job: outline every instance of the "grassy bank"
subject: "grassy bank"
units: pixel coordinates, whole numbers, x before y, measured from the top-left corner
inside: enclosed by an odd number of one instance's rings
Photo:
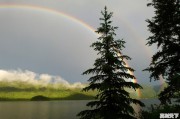
[[[20,101],[25,100],[29,101],[33,99],[34,97],[39,96],[43,98],[36,98],[39,100],[81,100],[92,100],[97,93],[97,91],[82,92],[82,87],[74,87],[76,88],[67,87],[66,85],[58,84],[39,85],[30,84],[23,82],[2,82],[1,80],[0,85],[0,101]],[[127,91],[130,92],[130,96],[134,98],[155,98],[157,97],[157,93],[152,87],[148,86],[145,85],[143,90],[139,91],[142,92],[138,96],[136,91],[131,90]]]
[[[7,101],[30,100],[34,97],[37,96],[41,96],[46,97],[50,100],[82,100],[93,99],[96,92],[91,91],[87,92],[82,92],[81,89],[83,88],[71,88],[61,84],[56,84],[40,85],[28,84],[24,82],[0,82],[0,101]]]
[[[56,91],[18,91],[4,92],[0,92],[0,101],[11,101],[15,100],[13,101],[22,100],[30,100],[34,97],[39,95],[49,98],[49,100],[82,100],[93,99],[94,95],[94,94],[89,92],[85,93],[82,92],[77,90],[77,91],[66,90],[62,91],[63,90],[59,91],[58,90]]]

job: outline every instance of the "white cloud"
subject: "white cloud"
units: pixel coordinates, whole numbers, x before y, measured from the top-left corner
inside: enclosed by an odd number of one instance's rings
[[[60,84],[66,88],[82,88],[85,86],[82,83],[78,82],[71,84],[67,81],[63,79],[63,78],[59,76],[55,76],[47,74],[38,74],[34,72],[27,70],[24,71],[20,69],[16,70],[5,70],[1,69],[0,72],[0,81],[13,82],[15,81],[22,82],[29,84],[38,85],[46,85],[51,84],[55,86],[56,87],[57,85],[55,84]]]

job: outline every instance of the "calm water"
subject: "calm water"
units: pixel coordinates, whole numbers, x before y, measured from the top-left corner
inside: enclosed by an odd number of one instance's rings
[[[28,101],[30,102],[25,101],[22,101],[18,102],[0,102],[0,119],[78,119],[76,116],[77,113],[85,109],[87,109],[86,106],[85,106],[88,101],[46,101],[34,102]],[[154,103],[158,104],[160,102],[156,99],[145,99],[141,101],[143,102],[147,105],[154,104]]]

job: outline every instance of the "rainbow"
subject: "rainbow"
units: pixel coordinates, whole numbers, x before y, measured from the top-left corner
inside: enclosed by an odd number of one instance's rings
[[[59,11],[58,10],[46,7],[38,6],[34,5],[18,4],[0,4],[0,9],[16,9],[33,10],[38,11],[45,12],[56,15],[60,16],[66,19],[69,19],[79,25],[87,29],[95,34],[94,30],[95,29],[83,21],[67,14],[63,12]]]
[[[95,30],[95,29],[83,21],[67,14],[65,13],[52,8],[45,7],[33,5],[19,4],[11,4],[7,3],[9,4],[0,4],[0,10],[3,9],[17,9],[28,10],[26,9],[31,10],[33,10],[42,12],[46,12],[52,14],[57,15],[70,20],[81,26],[85,28],[93,33],[98,36],[99,35],[94,32]],[[137,91],[136,89],[137,96],[140,97],[141,93],[139,89]],[[137,79],[133,79],[132,82],[137,83]],[[134,75],[133,72],[127,71],[132,75]],[[126,24],[128,28],[129,30],[130,28],[131,27]],[[129,68],[128,62],[127,64],[127,60],[126,62],[126,63]],[[130,30],[133,31],[133,29]]]

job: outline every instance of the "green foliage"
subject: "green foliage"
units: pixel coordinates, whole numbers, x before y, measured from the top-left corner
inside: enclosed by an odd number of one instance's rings
[[[43,96],[49,98],[49,100],[82,100],[93,99],[96,93],[96,91],[92,91],[84,92],[81,91],[81,88],[69,88],[65,87],[61,84],[51,85],[52,84],[46,85],[40,85],[30,84],[23,82],[5,82],[1,81],[0,84],[0,101],[6,101],[10,100],[14,101],[27,100],[31,100],[33,97],[40,96],[38,95]]]
[[[133,89],[135,90],[139,88],[142,88],[139,84],[131,82],[128,82],[125,80],[130,79],[134,79],[136,78],[127,71],[135,71],[130,67],[126,66],[125,60],[130,60],[131,58],[127,56],[122,54],[121,51],[125,46],[124,47],[125,42],[123,39],[119,40],[115,40],[114,37],[116,36],[115,31],[117,27],[112,26],[112,21],[110,20],[112,16],[112,13],[108,13],[106,6],[104,10],[101,13],[103,17],[104,18],[100,18],[101,23],[99,29],[98,27],[96,32],[101,35],[100,36],[96,42],[91,45],[94,49],[94,50],[98,52],[99,58],[95,59],[94,67],[89,69],[83,73],[85,75],[92,74],[93,76],[89,78],[90,85],[84,88],[83,90],[86,91],[92,90],[96,90],[99,92],[98,93],[95,98],[96,100],[88,103],[87,106],[92,108],[93,109],[85,110],[79,113],[80,119],[129,119],[134,118],[135,112],[131,104],[138,104],[143,107],[143,103],[136,99],[130,98],[130,93],[125,90],[125,88],[128,89]]]
[[[173,79],[179,72],[180,74],[180,1],[178,0],[152,0],[152,3],[149,3],[148,6],[153,6],[155,9],[155,15],[151,20],[149,19],[147,20],[148,24],[149,30],[152,34],[147,40],[148,40],[148,45],[151,45],[156,44],[159,49],[157,53],[153,55],[152,60],[150,65],[146,70],[150,72],[151,74],[150,78],[154,78],[155,80],[159,80],[159,76],[162,76],[167,80],[168,86],[160,95],[160,99],[167,99],[167,101],[163,100],[160,100],[164,103],[168,102],[168,100],[176,95],[176,93],[179,93],[179,87],[176,86],[173,80],[170,79]]]
[[[148,111],[144,111],[142,110],[139,114],[139,118],[142,119],[159,119],[160,117],[160,113],[179,113],[180,111],[180,105],[151,105],[150,109]]]
[[[25,82],[13,82],[15,81],[10,82],[0,81],[0,99],[1,101],[10,100],[30,100],[32,97],[40,95],[50,98],[50,100],[93,100],[95,95],[97,94],[97,90],[85,92],[81,92],[82,88],[74,88],[72,89],[65,87],[61,84],[51,85],[52,84],[46,85],[37,85],[29,84]],[[134,89],[126,88],[124,89],[128,92],[130,92],[130,97],[133,98],[139,99],[150,98],[157,98],[157,94],[159,94],[159,90],[160,90],[162,86],[155,86],[157,87],[155,88],[160,87],[155,91],[153,86],[145,85],[142,84],[143,89],[144,90],[140,89],[141,96],[137,95],[138,94],[134,92]],[[88,85],[87,83],[86,85]]]
[[[94,99],[94,97],[95,93],[84,93],[80,91],[75,91],[70,90],[66,91],[32,91],[28,92],[24,91],[16,92],[14,91],[6,93],[8,92],[0,92],[0,101],[27,101],[25,100],[29,101],[34,97],[38,96],[39,95],[46,97],[50,100],[90,100]]]
[[[82,90],[81,88],[79,89],[76,88],[70,89],[65,88],[59,84],[58,85],[57,83],[55,88],[53,85],[42,86],[34,85],[23,82],[0,82],[0,101],[13,100],[31,100],[31,98],[40,95],[45,96],[49,98],[51,100],[93,100],[95,95],[97,94],[97,90],[85,92],[80,91]],[[143,90],[139,91],[141,92],[141,96],[139,97],[136,92],[135,94],[133,89],[126,88],[127,92],[133,92],[129,94],[131,98],[135,98],[137,99],[142,98],[140,99],[147,98],[156,98],[158,97],[154,97],[155,92],[153,89],[153,87],[145,85],[142,85],[143,89]]]

